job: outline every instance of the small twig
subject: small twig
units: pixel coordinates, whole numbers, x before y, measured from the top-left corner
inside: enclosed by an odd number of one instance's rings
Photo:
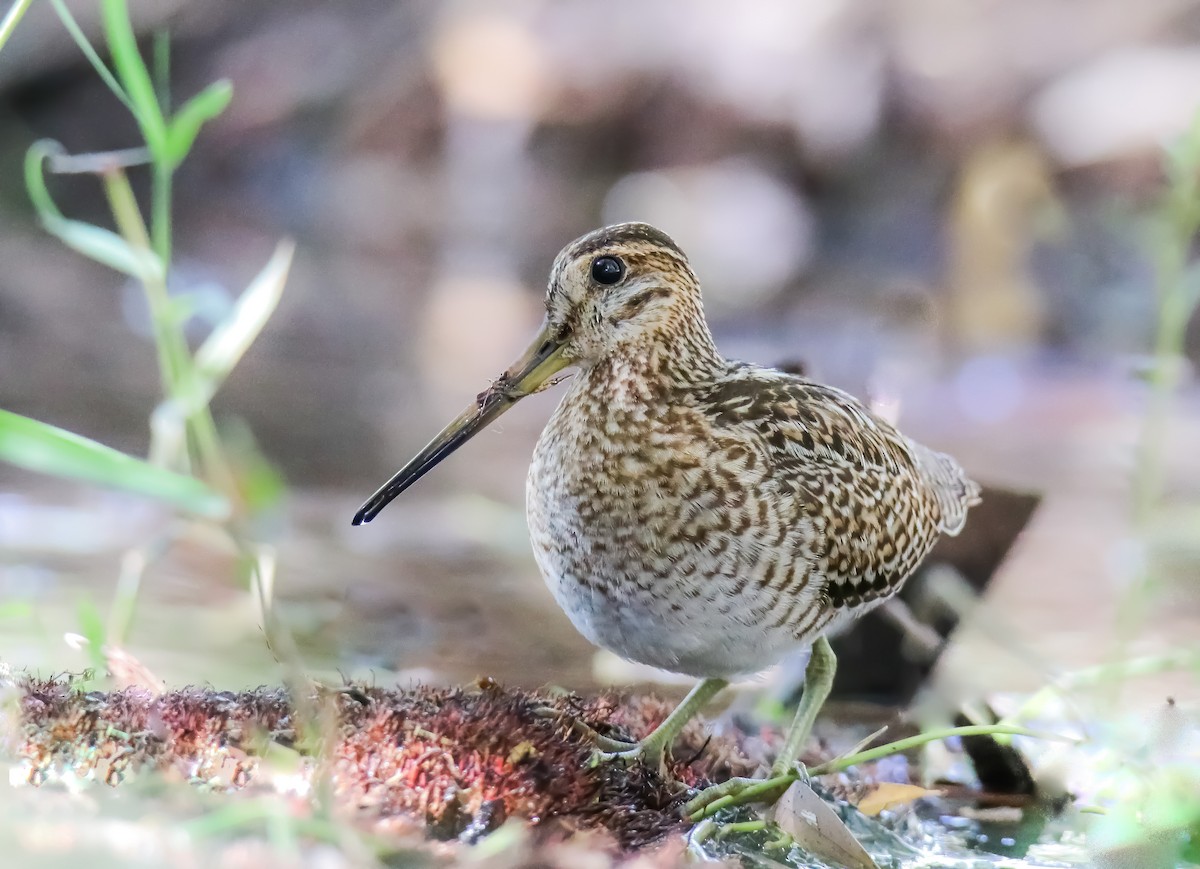
[[[704,742],[694,754],[685,762],[684,766],[689,766],[697,761],[704,753],[710,744],[713,738],[713,734],[710,733]]]
[[[116,170],[149,164],[152,158],[148,149],[143,146],[110,151],[75,154],[60,153],[50,155],[47,162],[49,171],[54,174],[87,174],[106,175]]]

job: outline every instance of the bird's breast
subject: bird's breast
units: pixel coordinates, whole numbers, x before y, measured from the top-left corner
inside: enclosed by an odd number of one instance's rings
[[[527,488],[527,513],[534,552],[552,589],[618,597],[636,586],[644,588],[669,577],[672,553],[667,550],[682,544],[681,507],[702,474],[701,444],[683,425],[673,425],[667,414],[656,415],[634,403],[604,402],[582,406],[569,395],[550,421],[537,444],[530,469]]]
[[[636,555],[660,549],[663,538],[677,532],[671,527],[679,515],[680,501],[695,487],[702,472],[703,459],[698,442],[649,415],[616,409],[584,419],[557,413],[539,439],[530,469],[527,498],[528,515],[536,549],[540,542],[568,557],[592,560],[617,547],[621,552],[620,564],[614,558],[609,572],[645,561]]]
[[[769,493],[764,468],[748,471],[725,453],[725,446],[682,401],[653,416],[635,407],[597,405],[595,414],[580,414],[567,397],[537,442],[527,484],[527,515],[535,558],[555,598],[579,630],[592,641],[628,658],[697,676],[750,672],[768,664],[794,640],[782,619],[783,585],[799,586],[806,572],[806,528],[803,523],[782,524],[778,517],[760,509]],[[803,609],[808,595],[793,595],[790,602]]]

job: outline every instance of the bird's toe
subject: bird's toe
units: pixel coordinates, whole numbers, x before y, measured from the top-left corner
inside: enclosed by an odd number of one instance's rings
[[[621,747],[616,750],[605,750],[603,745],[598,744],[597,749],[592,756],[592,765],[616,762],[626,765],[638,763],[655,770],[664,778],[670,778],[667,767],[665,751],[661,747],[643,742],[629,744],[615,743]],[[605,740],[610,743],[617,742],[613,740]]]
[[[762,779],[737,777],[702,790],[683,807],[684,817],[693,822],[698,822],[711,817],[723,809],[753,803],[774,804],[794,780],[794,776],[785,775]]]

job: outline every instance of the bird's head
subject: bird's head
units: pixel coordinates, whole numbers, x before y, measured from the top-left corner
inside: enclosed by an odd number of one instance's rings
[[[700,357],[716,353],[703,318],[698,283],[679,247],[661,231],[644,223],[626,223],[603,228],[581,237],[562,250],[554,262],[545,301],[546,317],[538,334],[523,355],[507,369],[470,406],[365,503],[353,520],[355,525],[370,521],[387,504],[520,399],[553,384],[556,373],[570,366],[586,369],[615,356],[652,355],[658,351],[676,357]]]
[[[667,235],[646,223],[626,223],[600,229],[584,236],[564,248],[554,261],[545,301],[546,315],[542,336],[560,344],[562,360],[585,368],[611,355],[626,352],[636,346],[668,343],[665,339],[700,317],[700,288],[683,252]]]

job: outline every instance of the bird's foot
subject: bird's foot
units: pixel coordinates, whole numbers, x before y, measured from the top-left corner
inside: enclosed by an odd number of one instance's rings
[[[683,807],[684,818],[695,825],[688,836],[690,848],[700,848],[699,853],[704,854],[703,844],[710,839],[719,840],[731,835],[768,832],[770,839],[758,846],[763,851],[773,851],[789,847],[793,841],[792,837],[783,831],[768,817],[753,817],[741,820],[717,820],[714,816],[723,809],[753,803],[771,804],[778,800],[797,778],[791,773],[763,779],[749,778],[735,778],[703,790]]]
[[[667,765],[667,758],[671,747],[686,724],[708,700],[727,685],[726,680],[719,678],[706,678],[697,684],[677,707],[652,731],[636,743],[619,742],[601,736],[592,728],[576,719],[569,722],[577,731],[586,733],[596,747],[592,760],[593,766],[606,762],[619,761],[623,763],[638,762],[647,768],[657,771],[667,782],[672,780]],[[537,714],[557,714],[553,711],[543,708]]]
[[[592,757],[592,767],[612,761],[630,762],[640,760],[645,756],[643,744],[639,742],[627,742],[623,739],[614,739],[597,730],[593,726],[578,718],[565,718],[567,724],[573,732],[577,733],[596,747]],[[540,706],[533,711],[540,718],[560,718],[564,714],[552,706]]]
[[[666,762],[666,752],[663,746],[647,739],[637,743],[621,744],[615,750],[607,749],[599,743],[591,758],[591,765],[595,767],[603,763],[618,762],[625,764],[638,763],[655,770],[665,779],[670,778]],[[616,741],[606,740],[611,743]]]
[[[581,719],[565,715],[565,720],[570,729],[592,743],[600,755],[617,754],[633,751],[639,747],[640,743],[616,739],[603,735]],[[552,706],[538,706],[533,711],[536,716],[543,718],[564,718],[564,712]],[[593,764],[597,762],[594,755]]]
[[[641,756],[641,744],[637,742],[629,742],[608,737],[593,731],[593,741],[597,751],[593,758],[593,764],[618,759],[636,759]]]
[[[723,809],[752,803],[773,804],[780,798],[792,783],[803,776],[803,771],[798,772],[773,770],[770,777],[761,779],[737,777],[702,790],[683,807],[684,817],[694,823],[709,819]]]

